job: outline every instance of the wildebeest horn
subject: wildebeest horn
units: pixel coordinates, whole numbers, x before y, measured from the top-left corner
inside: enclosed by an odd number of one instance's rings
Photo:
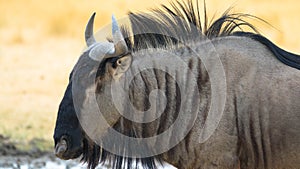
[[[107,42],[98,42],[100,43],[96,43],[95,47],[93,47],[89,53],[90,58],[92,58],[92,59],[97,61],[101,61],[105,58],[108,58],[116,56],[115,53],[115,48],[113,43]]]
[[[129,51],[128,50],[126,43],[118,25],[116,20],[114,16],[112,16],[112,27],[113,43],[109,42],[96,42],[96,41],[93,35],[93,25],[95,14],[95,12],[90,19],[87,26],[85,34],[86,36],[86,42],[88,46],[93,45],[94,45],[89,53],[90,58],[97,61],[101,61],[105,58],[115,57],[120,55],[125,54]]]
[[[116,55],[118,55],[123,54],[128,52],[128,49],[126,43],[122,34],[118,25],[116,18],[115,18],[113,14],[112,17],[112,29],[113,41],[115,45]]]
[[[86,27],[85,34],[85,39],[87,46],[91,46],[92,44],[96,43],[96,41],[93,34],[93,30],[94,20],[96,13],[94,12],[90,18]]]

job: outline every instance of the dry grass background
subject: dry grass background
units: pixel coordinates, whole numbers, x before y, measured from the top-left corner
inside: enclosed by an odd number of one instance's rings
[[[87,1],[81,0],[0,0],[0,9],[1,13],[0,18],[0,134],[11,136],[14,140],[27,141],[37,138],[45,140],[52,144],[52,136],[56,118],[58,105],[62,97],[67,83],[68,75],[85,45],[83,33],[86,23],[92,12],[96,11],[97,13],[95,29],[99,28],[104,25],[110,22],[111,14],[114,13],[118,19],[122,17],[129,11],[145,11],[150,8],[157,7],[160,3],[168,4],[168,0],[149,0],[145,1],[133,0],[91,0]],[[300,1],[294,0],[224,0],[206,0],[207,7],[210,18],[216,13],[216,17],[231,6],[235,6],[233,11],[248,13],[255,15],[264,19],[274,26],[276,29],[264,24],[254,23],[260,28],[261,32],[277,44],[290,51],[300,53],[300,34],[298,33],[300,26]]]

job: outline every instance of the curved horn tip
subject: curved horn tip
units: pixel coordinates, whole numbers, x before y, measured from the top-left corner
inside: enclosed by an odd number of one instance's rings
[[[128,48],[123,36],[119,27],[116,19],[114,15],[112,15],[112,29],[113,41],[115,45],[116,54],[122,54],[127,52],[128,50]]]
[[[112,32],[113,34],[118,31],[120,30],[116,19],[113,13],[112,15]]]
[[[96,41],[93,34],[94,18],[95,18],[96,12],[94,12],[90,18],[87,24],[85,32],[85,38],[87,45],[88,46],[93,45],[91,44],[96,43]]]

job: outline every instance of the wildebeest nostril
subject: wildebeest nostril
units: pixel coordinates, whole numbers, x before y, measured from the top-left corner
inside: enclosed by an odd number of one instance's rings
[[[68,147],[66,137],[61,137],[61,138],[57,143],[55,147],[55,155],[60,158],[62,158],[63,154],[66,152]]]

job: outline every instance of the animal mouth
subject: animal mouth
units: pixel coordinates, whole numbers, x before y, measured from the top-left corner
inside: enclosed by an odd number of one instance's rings
[[[73,159],[77,158],[78,157],[82,154],[81,148],[79,148],[75,150],[71,150],[70,147],[71,146],[69,141],[68,140],[67,136],[62,136],[56,144],[54,152],[57,157],[64,160]]]

